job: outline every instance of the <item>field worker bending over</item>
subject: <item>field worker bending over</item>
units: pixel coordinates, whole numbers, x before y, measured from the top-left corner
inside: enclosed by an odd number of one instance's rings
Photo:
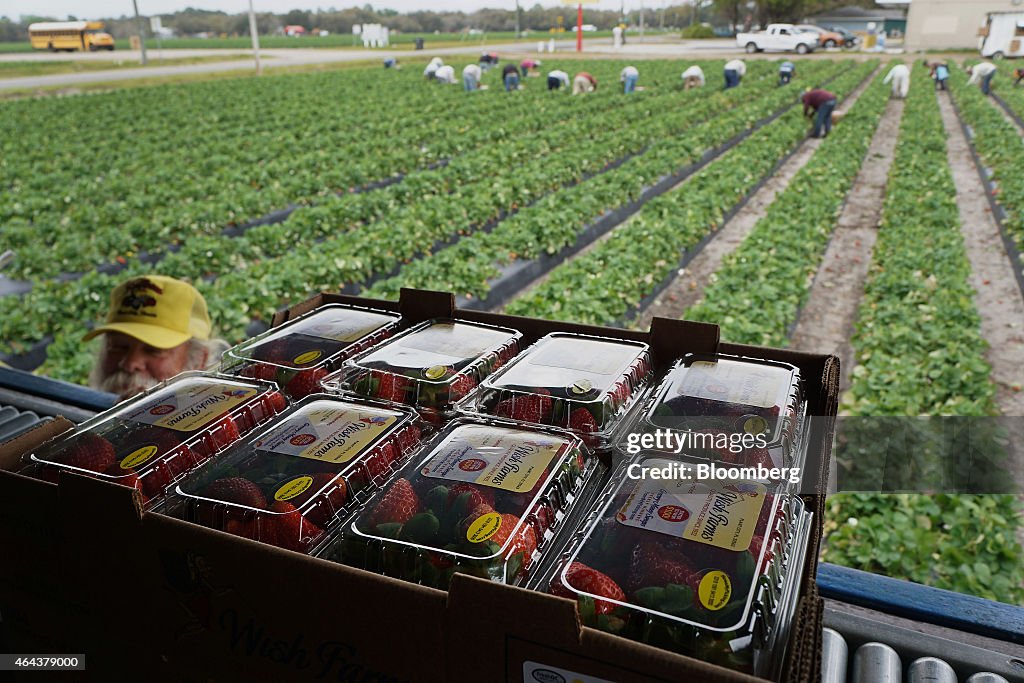
[[[515,64],[507,64],[502,71],[502,78],[506,91],[518,90],[520,82],[519,72]]]
[[[541,60],[525,59],[520,62],[520,67],[523,79],[529,76],[535,76],[539,75],[536,70],[541,64]]]
[[[982,62],[967,69],[971,76],[967,85],[979,84],[982,91],[985,95],[989,95],[991,91],[991,83],[996,71],[996,66],[989,62]]]
[[[462,77],[464,86],[464,90],[468,92],[474,91],[479,89],[482,72],[479,65],[472,63],[463,68]]]
[[[212,338],[210,321],[205,300],[199,292],[189,284],[166,276],[152,275],[128,279],[113,290],[105,323],[84,335],[83,342],[104,334],[102,346],[89,379],[90,387],[113,393],[124,399],[142,392],[186,370],[203,370],[218,361],[229,345],[222,340]]]
[[[564,86],[568,89],[570,85],[569,77],[567,73],[561,70],[552,70],[547,75],[547,86],[549,91],[553,90],[557,90]]]
[[[932,72],[931,75],[935,80],[936,90],[947,90],[947,84],[949,76],[949,69],[947,64],[939,62],[931,65]]]
[[[431,80],[434,78],[437,71],[443,64],[443,60],[439,57],[434,57],[425,68],[423,74],[426,79]]]
[[[698,65],[693,65],[688,68],[682,73],[681,77],[684,83],[684,89],[687,90],[704,86],[706,82],[703,70]]]
[[[890,69],[883,82],[885,84],[892,83],[891,88],[891,97],[902,99],[906,98],[909,91],[910,83],[910,70],[905,64],[897,64]]]
[[[397,62],[397,59],[393,58],[386,58],[383,63],[386,70],[392,68],[396,69],[400,68]]]
[[[812,112],[816,113],[814,124],[811,137],[827,137],[832,128],[832,115],[837,103],[836,95],[827,90],[819,89],[806,91],[802,97],[804,115],[809,118]]]
[[[791,82],[791,80],[795,74],[795,66],[792,62],[787,60],[780,65],[779,72],[779,86],[785,85]]]
[[[435,79],[439,82],[445,84],[456,84],[455,70],[453,66],[449,65],[442,65],[435,73]]]
[[[587,72],[580,72],[575,77],[573,81],[573,95],[594,92],[597,88],[597,82],[596,78]]]
[[[631,65],[628,65],[620,72],[620,82],[622,82],[624,87],[624,93],[629,94],[635,92],[639,77],[639,73],[637,68]]]
[[[724,69],[725,89],[728,89],[739,86],[742,79],[746,72],[746,68],[745,63],[741,60],[735,59],[726,63]]]

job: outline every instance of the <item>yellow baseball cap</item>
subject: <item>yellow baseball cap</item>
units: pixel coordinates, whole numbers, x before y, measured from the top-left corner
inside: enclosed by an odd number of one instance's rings
[[[208,340],[211,333],[211,323],[204,298],[191,284],[165,276],[152,275],[127,280],[112,291],[110,308],[104,324],[87,333],[82,339],[86,341],[106,332],[118,332],[128,335],[156,348],[166,349],[175,347],[193,338]]]

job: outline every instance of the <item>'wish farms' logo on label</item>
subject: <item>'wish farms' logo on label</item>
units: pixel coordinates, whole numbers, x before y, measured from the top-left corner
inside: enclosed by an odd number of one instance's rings
[[[372,668],[358,661],[358,650],[354,645],[340,641],[323,641],[315,645],[307,645],[305,635],[300,631],[292,639],[277,638],[253,618],[241,617],[235,609],[227,608],[220,614],[217,622],[220,630],[226,634],[231,648],[245,655],[291,669],[310,672],[317,679],[342,683],[373,681],[377,683],[410,683],[409,679],[400,678]]]

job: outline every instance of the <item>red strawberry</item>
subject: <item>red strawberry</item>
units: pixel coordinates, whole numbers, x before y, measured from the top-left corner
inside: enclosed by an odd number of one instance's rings
[[[271,341],[266,341],[251,350],[253,360],[268,363],[287,364],[290,358],[296,354],[289,352],[289,345],[287,337],[282,337]]]
[[[541,395],[519,395],[498,403],[495,409],[495,414],[501,416],[520,421],[541,424],[546,422],[552,409],[552,401],[549,396]]]
[[[265,523],[260,540],[291,550],[304,551],[323,534],[323,530],[303,516],[292,503],[284,501],[276,501],[269,507],[274,516],[264,515],[263,518]]]
[[[377,504],[368,521],[371,529],[382,523],[395,523],[404,524],[420,510],[420,502],[408,479],[400,478],[394,482]]]
[[[450,385],[449,394],[450,392],[450,401],[454,402],[459,400],[465,396],[476,387],[477,383],[475,378],[471,375],[467,374],[463,374],[456,377]]]
[[[265,400],[270,407],[273,413],[280,413],[287,409],[287,401],[284,396],[284,395],[277,391],[272,391],[266,395]]]
[[[126,470],[121,467],[119,463],[115,462],[103,473],[113,478],[112,481],[117,484],[139,490],[142,497],[143,504],[148,503],[148,497],[143,491],[143,486],[137,473],[132,470]]]
[[[446,510],[450,510],[462,494],[469,494],[463,509],[472,511],[481,505],[486,505],[493,508],[495,500],[494,490],[488,487],[477,487],[472,484],[463,482],[458,482],[449,487],[449,492],[447,501],[445,506]]]
[[[231,519],[226,522],[224,529],[227,532],[245,538],[255,540],[257,539],[256,525],[254,520],[248,519],[238,520],[240,519]]]
[[[572,599],[578,598],[577,592],[590,594],[624,602],[626,598],[624,593],[620,586],[609,576],[580,562],[572,562],[565,572],[565,581],[570,586],[566,586],[560,576],[556,576],[552,581],[549,588],[551,594]],[[606,614],[615,610],[618,605],[600,600],[595,600],[595,611],[599,614]]]
[[[376,390],[373,395],[378,398],[397,403],[404,403],[406,400],[406,394],[409,388],[409,383],[407,378],[399,375],[389,374],[377,374],[378,382]]]
[[[569,428],[574,431],[580,432],[584,434],[596,433],[600,430],[599,426],[591,413],[584,408],[578,408],[573,410],[569,417]]]
[[[249,363],[238,373],[242,377],[266,381],[276,381],[277,375],[279,369],[277,366],[261,363]]]
[[[642,542],[633,549],[628,582],[629,589],[633,591],[648,587],[663,587],[669,584],[689,585],[696,590],[700,574],[680,559],[681,555],[674,553],[666,553],[665,549],[654,543]]]
[[[231,477],[216,480],[206,487],[202,495],[212,499],[258,509],[266,509],[267,501],[260,487],[250,480],[242,477]]]
[[[397,437],[398,443],[403,455],[406,455],[416,448],[422,437],[421,429],[416,424],[410,424],[399,433]]]
[[[98,473],[103,472],[115,463],[115,451],[113,445],[106,439],[90,432],[85,432],[76,438],[74,444],[65,453],[63,463],[68,466],[87,470]]]
[[[292,398],[297,399],[316,393],[320,392],[322,389],[320,382],[328,375],[326,368],[314,368],[296,373],[294,377],[286,383],[285,390]]]
[[[335,473],[323,472],[312,476],[313,482],[305,492],[290,501],[302,510],[307,519],[318,526],[323,527],[327,526],[337,512],[343,508],[348,498],[348,492],[346,480]]]
[[[233,443],[241,438],[238,426],[233,418],[229,415],[225,415],[207,426],[209,434],[209,438],[212,443],[214,452],[218,452],[225,449]]]

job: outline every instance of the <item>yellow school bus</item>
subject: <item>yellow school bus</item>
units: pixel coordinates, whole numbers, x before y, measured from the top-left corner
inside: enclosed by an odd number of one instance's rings
[[[95,51],[100,49],[111,50],[115,48],[114,41],[110,34],[105,32],[103,22],[93,21],[69,21],[67,22],[42,22],[30,24],[29,29],[30,42],[33,48],[55,51],[65,50],[69,51],[84,50]]]

